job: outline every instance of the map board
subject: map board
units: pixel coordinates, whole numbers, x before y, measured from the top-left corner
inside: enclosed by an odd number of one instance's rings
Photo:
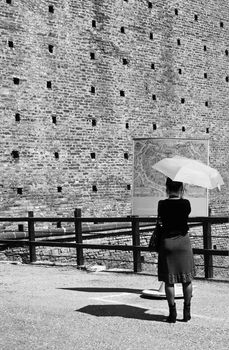
[[[134,167],[133,190],[133,215],[146,216],[156,216],[158,201],[166,198],[165,186],[166,178],[164,175],[152,168],[153,164],[166,157],[181,156],[202,161],[203,163],[208,164],[208,151],[209,147],[208,140],[192,139],[164,138],[147,138],[142,139],[134,139]],[[185,189],[184,198],[189,199],[192,209],[190,216],[208,216],[208,192],[206,189],[196,186],[185,185]]]

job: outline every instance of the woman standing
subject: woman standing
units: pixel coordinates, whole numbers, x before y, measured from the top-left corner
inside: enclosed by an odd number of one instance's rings
[[[190,202],[186,199],[182,199],[183,193],[183,183],[174,181],[167,177],[166,186],[166,192],[169,198],[159,201],[158,206],[158,216],[162,224],[163,230],[163,238],[158,257],[158,279],[165,282],[165,292],[169,307],[169,314],[167,321],[175,324],[177,315],[175,300],[174,285],[176,283],[182,283],[183,289],[184,300],[183,317],[183,321],[188,322],[191,318],[190,309],[192,293],[192,280],[195,274],[193,255],[189,237],[187,221],[191,210]]]

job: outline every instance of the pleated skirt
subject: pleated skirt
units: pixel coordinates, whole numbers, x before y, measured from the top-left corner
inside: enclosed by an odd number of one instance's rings
[[[187,234],[184,236],[178,233],[178,235],[163,239],[159,252],[158,257],[158,280],[166,282],[170,284],[191,282],[195,275],[195,268],[193,254],[190,241],[189,235]]]

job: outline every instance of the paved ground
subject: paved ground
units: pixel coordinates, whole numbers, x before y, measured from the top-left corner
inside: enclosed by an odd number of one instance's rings
[[[177,299],[179,321],[175,324],[167,324],[164,319],[167,314],[167,304],[165,300],[146,299],[141,297],[141,290],[158,287],[157,279],[151,276],[109,272],[93,272],[80,271],[70,267],[49,267],[41,266],[4,264],[0,264],[0,350],[50,349],[105,350],[132,350],[167,349],[171,350],[200,349],[229,349],[229,283],[210,282],[194,280],[193,312],[192,319],[189,323],[181,323],[183,299]]]

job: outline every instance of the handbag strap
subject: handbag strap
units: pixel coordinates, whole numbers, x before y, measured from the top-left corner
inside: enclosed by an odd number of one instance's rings
[[[160,219],[159,210],[160,202],[159,200],[157,211],[157,215],[156,224],[160,224]]]
[[[160,220],[159,216],[157,216],[156,223],[156,225],[160,224]]]
[[[161,224],[161,223],[160,220],[161,222],[160,218],[159,213],[159,208],[157,214],[156,224]]]

